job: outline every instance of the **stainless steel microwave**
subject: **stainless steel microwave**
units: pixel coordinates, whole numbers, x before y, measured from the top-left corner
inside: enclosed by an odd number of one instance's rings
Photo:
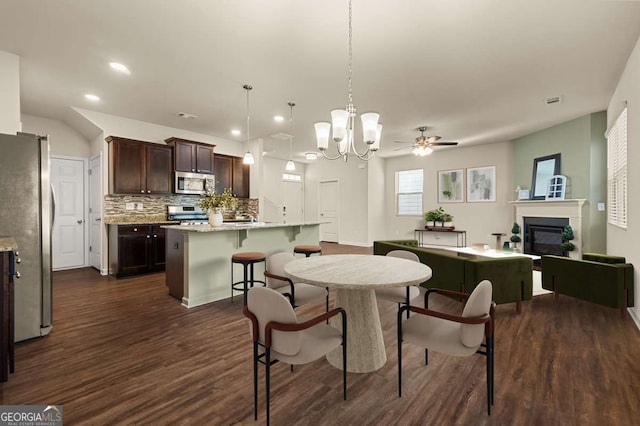
[[[215,176],[210,174],[204,174],[185,172],[175,171],[175,193],[182,194],[201,194],[208,190],[212,192],[215,188]]]

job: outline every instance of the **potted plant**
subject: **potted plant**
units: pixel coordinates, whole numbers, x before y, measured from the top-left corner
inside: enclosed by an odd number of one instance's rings
[[[575,245],[570,241],[574,239],[574,233],[572,227],[568,224],[564,229],[562,233],[562,240],[561,247],[568,257],[570,256],[567,254],[575,249]]]
[[[517,251],[517,243],[521,242],[521,238],[518,234],[521,232],[519,224],[514,222],[513,226],[511,230],[511,231],[513,235],[511,236],[510,240],[513,244],[513,249]]]
[[[442,207],[438,208],[424,213],[424,219],[426,223],[432,222],[434,227],[436,226],[436,222],[439,222],[443,227],[445,222],[450,222],[453,220],[453,216],[445,212]]]
[[[216,193],[214,189],[213,191],[208,190],[203,194],[201,196],[199,204],[203,211],[209,214],[209,224],[212,226],[220,226],[223,222],[222,210],[235,208],[237,204],[237,199],[232,194],[230,188],[225,188],[222,193]]]

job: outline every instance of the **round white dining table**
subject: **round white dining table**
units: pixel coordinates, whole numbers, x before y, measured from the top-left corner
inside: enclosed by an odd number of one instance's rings
[[[335,306],[344,308],[347,314],[347,372],[365,373],[380,369],[386,363],[386,355],[375,293],[375,289],[389,287],[402,287],[421,284],[431,278],[432,272],[430,267],[421,263],[401,258],[373,255],[324,255],[298,259],[285,265],[285,274],[295,282],[300,282],[335,289]],[[338,348],[327,355],[327,360],[335,367],[342,368],[342,349]],[[341,329],[341,317],[337,316],[332,318],[331,322],[334,327]]]

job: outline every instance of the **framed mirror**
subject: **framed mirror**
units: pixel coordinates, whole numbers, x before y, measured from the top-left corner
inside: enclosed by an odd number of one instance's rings
[[[547,184],[548,179],[555,175],[559,175],[561,168],[561,154],[559,153],[542,157],[534,158],[530,199],[535,200],[543,200],[546,198]]]

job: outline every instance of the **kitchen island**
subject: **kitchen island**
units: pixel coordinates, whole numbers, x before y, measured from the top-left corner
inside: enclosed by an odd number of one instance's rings
[[[231,256],[236,252],[255,251],[264,252],[267,256],[276,252],[285,251],[293,252],[294,245],[318,244],[320,222],[271,223],[257,222],[255,223],[235,223],[212,227],[208,225],[173,225],[163,226],[166,231],[166,280],[170,295],[181,300],[183,306],[189,308],[231,297]],[[256,279],[262,279],[263,266],[257,264],[255,272]],[[237,282],[242,279],[242,269],[238,267],[234,272],[234,278]]]

